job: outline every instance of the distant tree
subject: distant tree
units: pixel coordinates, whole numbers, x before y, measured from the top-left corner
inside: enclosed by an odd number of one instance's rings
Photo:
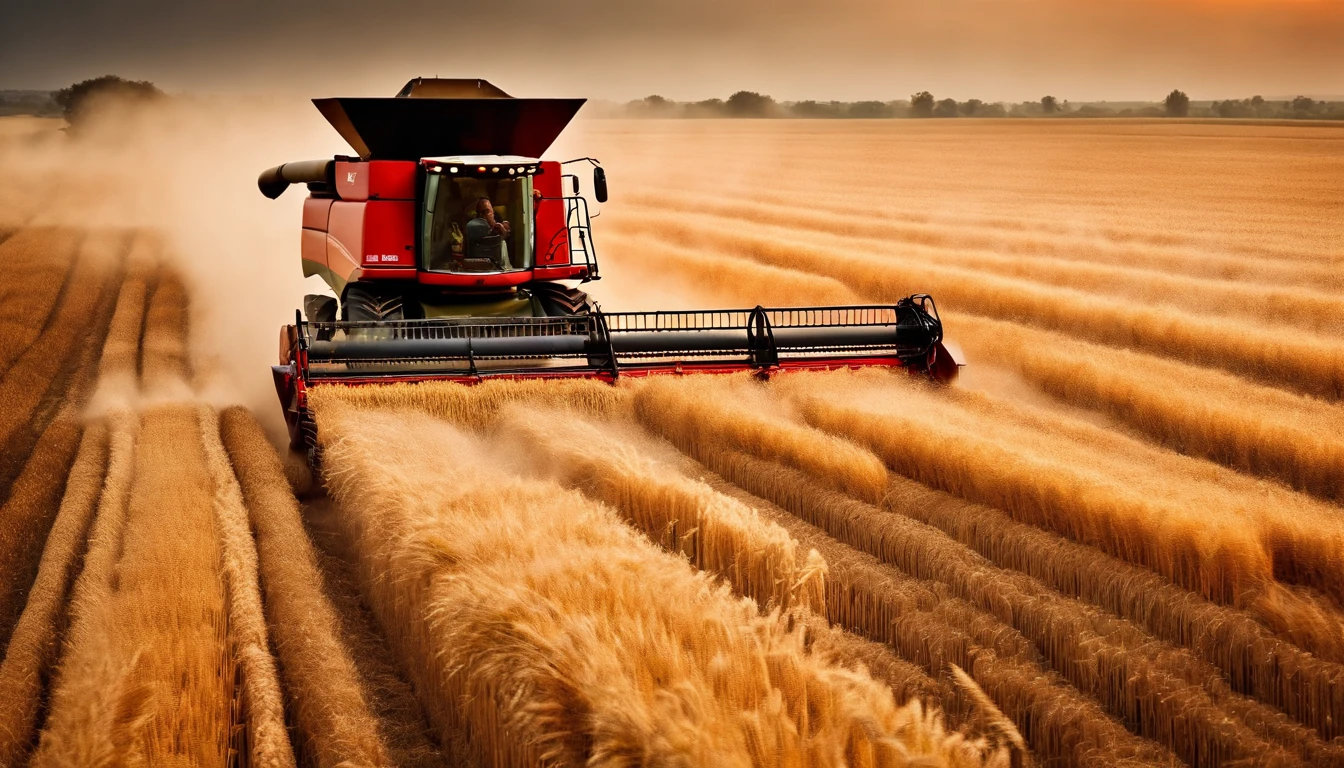
[[[980,116],[990,118],[1004,118],[1008,116],[1008,111],[1002,103],[992,103],[983,106],[980,111]]]
[[[795,103],[789,107],[790,113],[797,117],[806,118],[836,118],[841,116],[841,105],[837,102],[819,102],[812,100],[807,100]]]
[[[731,116],[738,117],[765,117],[774,112],[775,102],[771,97],[754,92],[746,91],[738,91],[730,96],[726,103],[726,109]]]
[[[933,117],[945,118],[956,117],[960,114],[958,104],[954,99],[949,98],[938,101],[933,111]]]
[[[84,122],[100,103],[105,104],[114,100],[126,103],[142,103],[157,100],[164,96],[163,92],[150,82],[127,80],[112,74],[82,81],[55,92],[53,99],[61,109],[63,115],[72,128]]]
[[[892,117],[893,112],[892,108],[884,102],[876,101],[862,101],[851,104],[846,112],[850,118],[871,119]]]
[[[1185,117],[1189,115],[1190,105],[1190,99],[1185,93],[1179,90],[1173,90],[1164,100],[1164,106],[1167,117]]]
[[[702,117],[706,118],[715,117],[722,117],[725,112],[725,103],[720,99],[710,99],[692,103],[687,105],[686,114],[689,117]]]
[[[935,105],[935,98],[929,91],[922,91],[911,96],[910,116],[918,118],[927,118],[933,116]]]
[[[1040,101],[1042,112],[1046,114],[1055,114],[1058,110],[1058,102],[1056,98],[1050,95],[1042,97]]]
[[[982,113],[985,105],[980,99],[971,99],[960,104],[960,110],[962,114],[969,117],[978,116]]]
[[[1316,100],[1303,96],[1297,96],[1291,103],[1291,108],[1294,112],[1309,113],[1315,110],[1316,104]]]

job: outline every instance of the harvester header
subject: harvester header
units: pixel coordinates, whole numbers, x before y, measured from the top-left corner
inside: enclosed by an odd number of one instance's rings
[[[484,80],[414,79],[393,98],[320,98],[313,102],[359,156],[287,163],[263,172],[257,182],[264,196],[276,199],[292,184],[306,184],[300,251],[305,276],[321,275],[335,296],[308,295],[294,325],[281,329],[281,360],[273,372],[295,447],[315,447],[315,430],[307,411],[307,387],[314,383],[354,385],[441,380],[471,384],[489,379],[590,378],[613,382],[624,376],[754,371],[764,376],[781,371],[874,367],[903,368],[948,381],[959,367],[942,343],[942,326],[931,297],[917,294],[889,306],[762,308],[714,311],[604,312],[577,286],[600,278],[589,210],[575,167],[592,167],[593,199],[607,202],[606,173],[597,160],[585,157],[563,163],[542,158],[585,100],[514,98]]]

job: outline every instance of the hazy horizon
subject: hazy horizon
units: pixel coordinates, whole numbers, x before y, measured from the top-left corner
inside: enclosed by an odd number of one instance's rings
[[[483,77],[518,95],[572,95],[622,101],[654,94],[684,102],[719,97],[740,89],[764,92],[780,100],[895,100],[921,90],[959,99],[1026,101],[1050,94],[1075,101],[1152,101],[1176,87],[1198,99],[1344,94],[1344,4],[1335,0],[951,0],[931,6],[907,0],[841,0],[827,4],[766,0],[654,2],[635,7],[609,0],[576,0],[568,5],[502,0],[480,10],[409,0],[388,0],[374,6],[349,0],[173,4],[162,0],[135,0],[112,7],[89,0],[60,0],[10,9],[0,33],[0,89],[53,89],[106,73],[151,80],[170,91],[298,95],[390,95],[411,76]]]

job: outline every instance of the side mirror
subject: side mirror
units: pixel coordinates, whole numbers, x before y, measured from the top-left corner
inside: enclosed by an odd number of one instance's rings
[[[577,175],[572,175],[574,176],[570,176],[572,183],[572,194],[577,197],[580,193],[580,185],[579,180]]]
[[[593,173],[593,181],[595,193],[595,199],[600,203],[605,203],[608,198],[608,192],[605,171],[601,166],[595,166]]]

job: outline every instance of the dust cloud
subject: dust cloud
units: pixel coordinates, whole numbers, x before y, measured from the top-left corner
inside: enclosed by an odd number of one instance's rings
[[[75,132],[60,130],[60,121],[6,120],[0,148],[0,226],[46,225],[153,230],[161,238],[164,260],[182,276],[191,297],[190,350],[202,397],[217,404],[242,403],[263,416],[274,435],[281,429],[268,367],[276,362],[278,327],[292,320],[304,293],[327,291],[317,278],[304,281],[299,264],[299,224],[303,194],[292,192],[273,202],[258,193],[255,180],[260,170],[284,162],[350,151],[307,102],[181,98],[160,104],[100,109],[94,121]]]

